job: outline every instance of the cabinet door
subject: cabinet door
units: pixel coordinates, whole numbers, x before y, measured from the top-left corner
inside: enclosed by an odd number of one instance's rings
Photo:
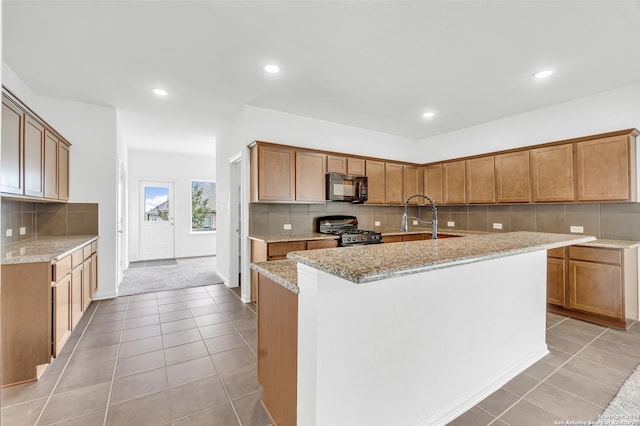
[[[93,253],[91,257],[91,272],[90,277],[91,298],[97,291],[99,286],[98,281],[98,257],[97,253]]]
[[[466,162],[465,169],[467,193],[467,203],[495,203],[494,155],[484,157],[468,160]]]
[[[465,161],[461,160],[462,161],[449,162],[443,164],[443,180],[444,202],[446,204],[461,203],[466,203],[465,188]]]
[[[295,200],[307,202],[325,202],[325,194],[326,186],[325,182],[326,164],[326,154],[302,151],[296,151],[295,159]]]
[[[44,197],[44,182],[43,178],[44,156],[44,127],[33,118],[26,113],[25,118],[24,147],[25,151],[24,165],[25,183],[25,195],[40,197]]]
[[[257,145],[258,178],[257,182],[258,188],[258,201],[293,201],[295,197],[295,150],[287,148]]]
[[[92,298],[92,272],[93,266],[91,256],[83,262],[82,269],[83,280],[82,281],[82,312],[86,311],[87,308],[91,302]]]
[[[58,180],[58,199],[67,201],[69,198],[69,147],[63,143],[60,143],[59,146],[58,157],[59,155]]]
[[[23,112],[9,100],[3,97],[2,102],[2,120],[0,164],[0,190],[5,193],[22,195],[24,190],[23,159]]]
[[[632,196],[630,189],[630,145],[629,138],[626,135],[576,143],[576,167],[577,195],[578,201],[593,201],[630,200]],[[632,160],[635,162],[635,155]]]
[[[432,198],[434,202],[438,204],[443,203],[443,168],[441,163],[436,165],[432,165],[424,167],[424,193]]]
[[[347,160],[347,173],[350,175],[365,176],[365,160],[360,158],[353,158],[349,157]]]
[[[322,240],[311,240],[306,242],[306,248],[307,250],[311,250],[329,248],[333,248],[338,247],[338,240],[336,239],[324,239]]]
[[[624,320],[622,278],[621,267],[616,265],[570,260],[569,265],[569,307],[578,310]]]
[[[51,133],[45,130],[44,153],[44,198],[57,199],[58,197],[58,138]]]
[[[403,165],[403,201],[410,196],[416,194],[420,193],[419,187],[421,186],[419,182],[419,178],[418,167],[409,165]],[[414,205],[420,205],[424,204],[424,198],[415,198],[410,200],[409,204]]]
[[[385,200],[386,204],[402,204],[404,200],[403,195],[403,165],[394,163],[385,163]]]
[[[331,155],[327,155],[327,173],[347,174],[347,159],[346,157]]]
[[[67,340],[71,332],[71,295],[70,291],[71,287],[71,275],[67,275],[52,287],[53,295],[53,356],[57,357],[63,346]]]
[[[385,181],[385,163],[380,161],[366,160],[366,174],[368,182],[368,204],[385,204],[385,190],[386,186]]]
[[[387,243],[402,242],[403,240],[403,236],[401,235],[386,235],[382,237],[382,241],[383,243]]]
[[[73,330],[76,326],[80,319],[82,315],[83,309],[82,294],[83,279],[83,267],[79,267],[72,271],[71,276],[71,329]]]
[[[417,241],[425,240],[425,236],[428,234],[406,234],[403,236],[403,240],[404,242]]]
[[[565,259],[548,257],[547,260],[547,303],[565,307],[566,298],[565,297]]]
[[[499,203],[509,203],[530,202],[531,198],[530,181],[530,158],[529,151],[520,151],[495,156],[496,190],[496,201]]]
[[[530,150],[531,165],[532,171],[532,180],[533,202],[550,202],[571,201],[575,200],[574,191],[573,154],[573,144],[567,144],[565,145],[558,145]]]

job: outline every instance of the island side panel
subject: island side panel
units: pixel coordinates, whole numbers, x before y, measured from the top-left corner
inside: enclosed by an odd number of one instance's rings
[[[445,424],[480,401],[548,353],[545,341],[546,299],[546,254],[544,250],[362,284],[356,284],[299,264],[298,423],[307,425],[336,424]]]

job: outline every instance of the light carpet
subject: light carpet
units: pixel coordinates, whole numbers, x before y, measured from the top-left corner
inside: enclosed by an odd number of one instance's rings
[[[177,259],[177,265],[170,265],[130,268],[125,271],[123,280],[118,289],[118,295],[123,296],[163,291],[216,284],[223,283],[215,272],[216,268],[215,257],[199,257],[193,258]]]
[[[640,425],[640,365],[631,375],[619,390],[617,394],[595,424],[596,425],[620,425],[631,426]]]

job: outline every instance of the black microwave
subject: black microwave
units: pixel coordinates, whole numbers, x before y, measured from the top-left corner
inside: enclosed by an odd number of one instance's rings
[[[356,204],[361,204],[368,200],[367,191],[367,177],[363,176],[358,176],[339,174],[326,174],[326,199],[333,201],[341,201],[350,202]]]

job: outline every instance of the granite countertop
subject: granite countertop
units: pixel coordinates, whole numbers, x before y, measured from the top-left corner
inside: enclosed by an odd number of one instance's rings
[[[267,234],[259,235],[250,235],[249,239],[258,241],[262,241],[267,243],[282,242],[288,242],[301,241],[314,240],[335,239],[339,238],[335,235],[329,234],[315,233],[290,234],[277,235],[275,234],[271,235]]]
[[[98,239],[98,236],[92,235],[87,236],[63,236],[41,237],[9,244],[2,247],[2,264],[17,264],[47,262],[56,261],[69,254],[81,247]]]
[[[356,283],[364,283],[443,268],[530,252],[577,244],[581,244],[596,240],[593,236],[570,234],[558,234],[531,232],[511,232],[505,233],[478,235],[470,235],[465,238],[457,238],[417,241],[404,243],[382,244],[306,251],[290,252],[287,257],[301,263]]]
[[[295,260],[281,260],[256,263],[251,263],[251,268],[270,279],[295,293],[299,293],[299,288],[297,284],[297,263]]]
[[[438,235],[443,235],[458,236],[463,237],[473,235],[483,235],[488,234],[488,232],[480,231],[458,230],[450,229],[438,229]],[[397,231],[389,230],[381,231],[382,236],[397,235],[403,235],[422,234],[426,233],[431,234],[432,232],[431,228],[427,229],[417,229],[406,231]]]
[[[636,241],[622,240],[598,239],[591,242],[580,244],[579,245],[583,246],[603,248],[628,249],[640,247],[640,242]]]

